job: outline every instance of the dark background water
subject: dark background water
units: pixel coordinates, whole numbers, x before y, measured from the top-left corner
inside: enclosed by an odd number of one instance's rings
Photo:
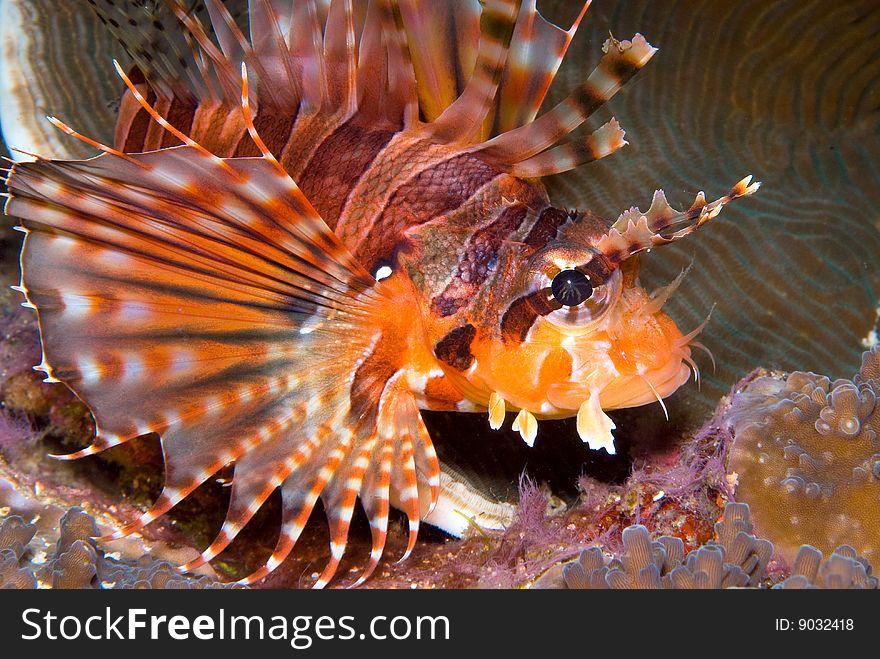
[[[685,329],[698,325],[714,305],[715,310],[701,340],[715,353],[718,369],[704,368],[704,387],[698,396],[709,405],[754,366],[807,370],[849,377],[856,369],[863,342],[876,323],[877,290],[880,282],[878,211],[880,204],[880,4],[870,0],[828,3],[815,0],[739,1],[693,0],[672,3],[633,0],[625,2],[594,2],[577,55],[565,63],[560,82],[571,84],[590,66],[609,29],[620,39],[640,31],[660,50],[635,81],[609,105],[626,130],[630,146],[612,157],[551,183],[559,198],[611,215],[636,203],[645,209],[654,188],[664,188],[673,204],[683,208],[701,188],[712,199],[749,172],[764,184],[758,194],[727,209],[717,221],[692,238],[644,257],[647,280],[670,280],[693,259],[693,268],[668,309]]]

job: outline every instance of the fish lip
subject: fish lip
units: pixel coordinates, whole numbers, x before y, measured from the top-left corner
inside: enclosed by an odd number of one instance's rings
[[[691,372],[688,366],[680,356],[676,355],[670,359],[660,368],[618,379],[603,390],[602,395],[602,405],[604,409],[617,409],[635,407],[657,402],[657,395],[664,399],[673,394],[690,379]],[[620,395],[614,400],[609,400],[615,392],[615,388],[627,388],[627,395]]]

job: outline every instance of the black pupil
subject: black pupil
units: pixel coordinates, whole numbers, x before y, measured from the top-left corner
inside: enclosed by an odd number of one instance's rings
[[[554,277],[551,283],[551,290],[554,297],[557,301],[563,305],[572,307],[580,304],[591,297],[593,292],[593,288],[587,276],[578,270],[563,270]]]

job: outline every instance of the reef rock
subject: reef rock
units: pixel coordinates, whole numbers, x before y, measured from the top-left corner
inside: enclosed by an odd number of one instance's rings
[[[596,545],[584,550],[577,559],[559,564],[548,570],[533,584],[532,588],[551,589],[720,589],[724,588],[847,589],[878,589],[878,579],[873,576],[870,563],[847,544],[836,548],[826,562],[822,563],[823,553],[814,547],[807,545],[801,546],[791,571],[769,569],[773,548],[771,541],[753,536],[748,504],[730,502],[726,505],[722,520],[714,525],[714,539],[686,554],[681,539],[663,535],[653,541],[646,527],[639,525],[627,526],[622,532],[623,552],[611,555]]]

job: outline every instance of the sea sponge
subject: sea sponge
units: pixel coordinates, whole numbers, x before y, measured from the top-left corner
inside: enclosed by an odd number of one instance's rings
[[[772,541],[780,555],[792,564],[801,545],[808,544],[829,555],[840,545],[848,543],[877,567],[880,556],[880,421],[880,353],[877,348],[864,354],[860,371],[853,380],[834,380],[811,373],[795,372],[785,376],[768,375],[756,378],[733,396],[725,423],[734,436],[726,467],[736,482],[735,500],[749,503],[757,530]]]

